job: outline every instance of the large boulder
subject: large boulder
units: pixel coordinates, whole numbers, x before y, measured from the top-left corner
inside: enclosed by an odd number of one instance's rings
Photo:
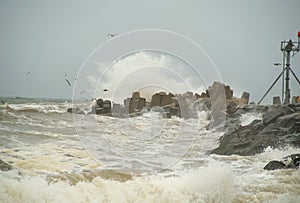
[[[137,104],[137,108],[139,111],[143,109],[145,106],[146,108],[146,98],[139,98]]]
[[[163,106],[161,105],[162,103],[163,97],[167,95],[165,92],[159,92],[161,93],[157,93],[153,95],[152,96],[152,97],[150,105],[151,107],[158,106]]]
[[[226,85],[225,88],[226,99],[231,99],[233,96],[233,91],[231,90],[229,85]]]
[[[150,106],[152,106],[150,107],[160,106],[161,102],[162,96],[158,94],[154,94],[152,97]]]
[[[110,100],[106,100],[104,101],[103,102],[103,109],[104,113],[111,113],[111,105],[112,107],[111,102]]]
[[[167,95],[163,95],[162,97],[161,104],[159,105],[164,106],[170,105],[174,103],[175,103],[175,99],[173,98],[176,97],[172,94],[170,93]]]
[[[226,109],[226,100],[225,87],[223,83],[215,82],[214,82],[212,86],[208,88],[209,93],[211,101],[211,120],[210,127],[216,127],[222,125],[225,120],[225,113],[224,113]]]
[[[245,104],[248,104],[249,102],[250,93],[247,92],[243,92],[242,96],[241,97],[241,98]]]
[[[129,102],[129,113],[135,113],[135,111],[137,108],[138,101],[140,97],[140,96],[139,92],[134,92],[133,91],[132,96]]]
[[[272,170],[283,169],[287,167],[283,162],[275,160],[271,161],[262,169],[267,170]]]
[[[133,114],[141,111],[146,105],[146,99],[140,97],[140,93],[138,92],[133,92],[131,98],[126,98],[128,99],[124,101],[125,107],[128,108],[128,112],[129,114]]]
[[[102,100],[104,99],[98,99],[97,102],[97,104],[99,108],[103,108],[104,101]]]

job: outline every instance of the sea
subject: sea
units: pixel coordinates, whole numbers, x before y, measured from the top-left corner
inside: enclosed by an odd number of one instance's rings
[[[176,117],[164,118],[161,112],[154,111],[144,112],[141,116],[122,118],[112,117],[90,114],[82,114],[78,115],[67,113],[67,109],[73,106],[72,101],[61,99],[44,99],[13,97],[0,97],[0,101],[4,101],[0,106],[0,159],[11,165],[14,169],[7,171],[0,171],[0,202],[123,202],[231,202],[288,202],[292,203],[300,202],[300,170],[291,169],[268,171],[262,169],[270,160],[277,160],[294,153],[299,153],[299,149],[291,148],[278,149],[266,148],[264,152],[253,156],[240,156],[236,155],[226,156],[212,154],[208,152],[218,146],[219,139],[225,132],[207,128],[209,121],[209,112],[204,111],[198,112],[198,118],[185,119]],[[240,121],[241,125],[246,125],[255,119],[261,119],[261,113],[249,113],[241,116]]]

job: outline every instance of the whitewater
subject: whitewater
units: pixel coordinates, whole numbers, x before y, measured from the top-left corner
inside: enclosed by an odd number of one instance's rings
[[[95,120],[99,128],[93,128],[84,123],[80,127],[74,125],[74,115],[67,112],[67,108],[73,107],[71,102],[59,99],[0,98],[8,103],[0,105],[0,160],[4,161],[14,167],[9,171],[0,171],[0,202],[300,202],[300,170],[293,169],[268,171],[262,169],[270,160],[277,159],[294,153],[298,153],[300,149],[286,148],[281,150],[268,148],[262,153],[252,156],[240,156],[236,155],[226,156],[210,154],[208,152],[218,146],[218,139],[225,133],[205,128],[209,124],[208,112],[203,111],[198,113],[198,119],[185,119],[174,117],[166,119],[158,112],[146,112],[141,116],[124,119],[97,115],[75,115]],[[255,119],[261,119],[261,114],[257,113],[241,115],[241,125],[246,125]],[[97,140],[98,153],[95,155],[86,148],[86,142],[93,139]],[[178,137],[176,144],[169,148],[165,148],[173,139]],[[106,140],[110,140],[110,145],[105,144]],[[103,140],[103,146],[98,144]]]

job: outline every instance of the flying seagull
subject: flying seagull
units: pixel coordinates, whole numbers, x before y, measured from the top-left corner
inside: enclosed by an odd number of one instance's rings
[[[71,84],[69,80],[67,79],[64,80],[69,84],[67,85],[71,86]]]
[[[107,36],[114,37],[115,37],[119,34],[114,33],[110,33],[108,34],[107,35]]]
[[[29,71],[24,74],[27,75],[31,74],[31,71]]]
[[[281,63],[274,63],[275,66],[277,66],[281,65]]]

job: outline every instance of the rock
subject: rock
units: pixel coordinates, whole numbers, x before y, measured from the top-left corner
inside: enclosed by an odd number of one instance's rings
[[[234,98],[228,99],[226,101],[226,113],[229,114],[233,114],[237,109],[241,108],[241,109],[247,106],[251,106],[252,105],[247,105],[246,100],[242,98],[238,98],[232,97]]]
[[[231,90],[229,85],[226,85],[225,87],[225,91],[226,99],[231,99],[233,96],[233,91]]]
[[[300,111],[300,103],[296,103],[298,104],[289,104],[288,106],[292,108],[295,112]]]
[[[146,108],[146,98],[139,98],[137,104],[137,108],[139,111],[143,109],[145,106]]]
[[[169,117],[175,116],[180,117],[181,117],[181,115],[180,108],[174,107],[170,107],[169,110]]]
[[[283,162],[274,160],[272,161],[271,161],[262,169],[267,170],[272,170],[283,169],[287,167]]]
[[[113,116],[116,117],[121,117],[122,113],[122,108],[120,104],[113,104],[112,113]]]
[[[194,95],[196,100],[197,100],[202,97],[201,96],[201,95],[197,94],[199,93],[194,93],[196,94]]]
[[[264,114],[263,115],[263,121],[265,125],[267,125],[273,122],[279,117],[281,116],[290,114],[296,112],[291,107],[287,106],[282,106],[277,108],[276,108],[273,110]]]
[[[111,101],[107,100],[106,99],[103,103],[103,108],[110,109],[111,107]]]
[[[150,109],[153,113],[154,112],[164,113],[166,111],[161,107],[155,106]]]
[[[161,106],[161,102],[164,95],[166,95],[166,93],[162,92],[161,93],[157,93],[153,95],[152,96],[151,102],[150,106],[152,107],[157,106]]]
[[[213,153],[224,155],[238,154],[239,155],[252,155],[263,152],[266,147],[270,146],[274,148],[278,148],[288,146],[296,147],[300,147],[300,112],[294,113],[294,110],[287,106],[281,106],[274,109],[266,108],[262,108],[269,111],[264,114],[265,116],[265,120],[255,120],[247,126],[240,126],[238,117],[235,117],[233,113],[228,117],[225,123],[225,127],[226,131],[220,139],[220,145],[216,149],[212,150],[212,154]],[[244,110],[248,111],[249,109],[241,108]],[[250,109],[251,111],[256,108]],[[274,115],[271,113],[272,111]]]
[[[293,96],[292,99],[291,104],[296,104],[298,101],[298,97],[297,96]]]
[[[264,127],[261,121],[257,120],[252,122],[252,125],[246,126],[240,126],[236,129],[229,131],[222,136],[220,140],[220,144],[216,149],[212,150],[211,154],[212,153],[224,155],[229,155],[236,154],[245,156],[248,155],[253,155],[255,154],[263,151],[265,147],[269,146],[270,143],[268,141],[265,137],[258,137],[256,136],[260,130]]]
[[[102,100],[104,99],[98,99],[97,102],[97,104],[99,108],[103,108],[104,101]]]
[[[300,154],[293,154],[288,156],[287,156],[283,158],[283,160],[286,164],[288,168],[296,168],[300,166]]]
[[[200,98],[209,98],[209,94],[206,94],[209,92],[204,92],[206,93],[202,92],[200,96]]]
[[[134,92],[133,91],[132,96],[129,102],[129,113],[132,114],[130,113],[135,113],[135,111],[137,108],[138,101],[140,97],[140,96],[139,92]]]
[[[13,169],[13,167],[12,166],[5,162],[0,159],[0,170],[3,171],[8,171]]]
[[[208,88],[210,97],[211,99],[211,115],[212,121],[211,119],[210,127],[213,128],[222,125],[225,120],[225,113],[224,113],[226,109],[226,98],[224,84],[218,82],[214,82],[213,86],[212,86]]]
[[[300,167],[298,166],[300,166],[300,154],[293,154],[290,156],[292,160],[292,166]]]
[[[160,105],[163,106],[171,105],[171,104],[175,103],[175,99],[173,98],[176,97],[172,94],[170,93],[167,95],[162,96],[162,100]]]
[[[255,105],[253,102],[252,104],[246,105],[243,107],[242,108],[245,112],[260,113],[265,113],[269,111],[269,106],[267,106]]]
[[[277,119],[276,123],[278,127],[289,128],[294,126],[295,124],[300,122],[300,112],[296,113],[294,113],[287,115],[282,116]]]
[[[104,108],[95,108],[95,114],[103,114],[104,112]]]
[[[131,98],[127,98],[125,99],[124,100],[124,105],[125,107],[129,107],[129,105]]]
[[[131,98],[126,98],[128,99],[124,102],[126,107],[128,108],[129,112],[129,114],[136,113],[136,112],[140,112],[146,105],[146,99],[140,97],[140,93],[138,92],[133,92]]]
[[[68,107],[67,112],[71,113],[80,114],[84,114],[84,113],[80,108],[76,107],[74,108],[69,108]]]
[[[236,111],[238,104],[236,102],[232,101],[228,101],[227,104],[226,111],[228,114],[232,114]]]
[[[243,114],[247,113],[241,108],[237,108],[234,113],[233,113],[227,116],[238,118],[236,117],[240,118],[242,114]]]
[[[274,98],[273,96],[273,105],[281,105],[281,101],[279,96],[275,96]]]
[[[193,99],[193,93],[188,91],[187,92],[186,91],[183,95],[181,95],[187,99]]]
[[[170,93],[168,95],[164,92],[159,92],[161,93],[157,93],[152,96],[151,105],[151,107],[156,106],[161,106],[161,107],[170,105],[177,102],[176,101],[176,100],[174,95]]]
[[[249,103],[249,99],[250,95],[248,92],[243,92],[242,96],[240,96],[242,97],[240,98],[244,100],[244,104],[248,104]]]
[[[282,161],[280,161],[274,160],[269,162],[263,169],[268,170],[286,169],[293,168],[298,169],[300,164],[300,154],[294,154],[287,156],[282,159]]]
[[[140,98],[140,93],[138,92],[133,92],[132,94],[132,98],[136,99]]]

